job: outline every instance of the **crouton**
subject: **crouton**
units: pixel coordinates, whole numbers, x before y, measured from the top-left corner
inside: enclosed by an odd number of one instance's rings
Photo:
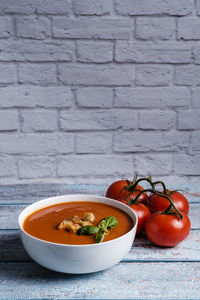
[[[84,226],[90,225],[94,222],[95,218],[94,214],[92,213],[86,212],[83,218],[77,217],[79,216],[74,216],[71,218],[65,219],[60,223],[59,223],[57,228],[60,230],[65,230],[69,232],[77,232],[77,230]]]
[[[92,223],[95,221],[95,217],[93,213],[86,212],[84,215],[83,219],[84,221],[88,221]]]
[[[92,225],[92,223],[88,221],[80,220],[79,225],[80,223],[81,227],[89,225]]]
[[[78,224],[75,224],[72,220],[68,219],[66,219],[64,220],[58,225],[58,229],[61,230],[66,230],[70,232],[75,232],[82,227]]]

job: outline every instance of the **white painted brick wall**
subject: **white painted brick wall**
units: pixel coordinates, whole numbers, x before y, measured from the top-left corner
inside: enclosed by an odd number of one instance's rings
[[[170,66],[162,65],[141,65],[136,67],[136,83],[137,85],[146,86],[166,86],[170,83],[172,75],[172,71]]]
[[[121,41],[116,42],[115,51],[115,62],[147,63],[169,63],[173,64],[180,63],[188,63],[192,62],[191,46],[186,45],[181,43],[173,42],[159,42],[159,44],[156,43],[139,41],[137,39],[137,42]]]
[[[52,156],[46,157],[39,157],[41,156],[34,157],[36,156],[30,157],[23,157],[23,156],[18,159],[19,177],[21,179],[34,179],[49,178],[53,177],[55,173],[56,167],[55,157],[50,157]]]
[[[12,25],[11,18],[6,16],[2,16],[1,18],[0,16],[0,38],[6,38],[10,37],[13,33],[12,32]]]
[[[20,64],[19,65],[19,83],[28,84],[45,85],[52,84],[56,84],[57,80],[56,73],[56,65],[52,64],[36,64],[32,63],[24,64],[26,63],[22,63]]]
[[[17,37],[24,38],[43,39],[50,36],[51,26],[50,20],[48,18],[44,17],[21,17],[21,16],[15,18],[16,29],[16,33]]]
[[[61,111],[60,118],[60,124],[61,130],[69,131],[80,130],[116,130],[121,128],[130,130],[137,128],[137,117],[136,112],[131,110],[125,109],[102,109],[100,110],[86,110],[72,111],[71,110],[65,111]]]
[[[15,65],[11,63],[0,63],[0,84],[13,84],[17,82],[17,70],[16,65]]]
[[[52,21],[53,29],[53,38],[68,38],[75,39],[79,38],[92,39],[90,38],[99,39],[128,39],[130,35],[131,31],[130,24],[131,24],[129,20],[121,19],[122,18],[116,19],[100,19],[96,20],[92,19],[77,19],[75,20],[63,17],[54,17]]]
[[[175,69],[175,78],[174,80],[175,84],[180,85],[192,86],[196,86],[200,85],[200,66],[186,65],[183,66],[177,66]]]
[[[12,86],[4,87],[0,88],[0,107],[5,108],[13,108],[11,107],[26,108],[28,107],[33,108],[37,107],[52,108],[67,108],[71,107],[73,99],[73,93],[69,87],[59,86],[61,87],[55,86],[56,87],[51,86],[47,87],[35,86],[29,86],[22,85],[18,86]]]
[[[170,108],[173,112],[175,108],[188,108],[190,104],[190,92],[188,88],[182,87],[133,87],[135,88],[127,87],[119,87],[115,89],[115,106],[118,107],[142,108],[159,108],[161,109]],[[197,89],[194,95],[194,99],[193,101],[196,106],[198,105],[198,95],[200,95],[200,89]],[[141,110],[141,114],[144,112]]]
[[[87,132],[85,133],[78,133],[76,136],[76,153],[82,154],[85,153],[100,153],[98,154],[105,153],[111,153],[112,151],[112,133],[102,132]]]
[[[153,40],[157,39],[164,40],[169,40],[174,37],[175,33],[175,20],[174,18],[166,17],[161,19],[160,17],[150,17],[152,18],[146,17],[138,17],[136,20],[136,38],[146,40],[153,39]]]
[[[103,65],[98,64],[94,65],[88,64],[89,65],[82,64],[78,65],[60,64],[58,67],[58,71],[59,81],[64,84],[69,85],[82,85],[89,86],[87,85],[95,86],[93,85],[106,86],[116,86],[118,85],[127,86],[132,84],[134,80],[134,70],[133,66],[129,65],[115,65],[111,64]],[[49,75],[49,78],[51,74],[47,73]],[[37,77],[34,79],[37,80]]]
[[[89,176],[93,177],[94,175],[103,177],[108,176],[122,176],[126,174],[130,174],[129,169],[133,168],[133,164],[132,157],[124,155],[95,155],[91,155],[77,156],[71,155],[64,157],[59,157],[57,162],[58,170],[58,177],[64,177],[68,176],[72,177],[79,176]]]
[[[195,175],[200,177],[200,0],[35,0],[0,0],[0,183],[39,181],[108,183],[117,178],[131,177],[136,170],[142,175],[151,175],[173,181],[177,176],[186,181],[192,181]]]
[[[167,151],[168,152],[172,152],[180,150],[187,150],[189,143],[190,139],[189,138],[190,136],[188,132],[184,133],[185,132],[172,132],[174,131],[168,132],[156,132],[143,131],[139,132],[122,132],[114,134],[114,150],[118,152],[146,152],[150,151],[157,152]]]
[[[57,112],[54,110],[50,110],[44,109],[46,110],[41,110],[35,109],[37,110],[24,110],[21,112],[22,128],[22,132],[40,132],[45,131],[47,132],[56,131],[58,126],[57,125]]]
[[[77,90],[77,102],[80,107],[86,107],[90,108],[94,107],[99,108],[108,107],[106,108],[112,107],[113,103],[113,99],[114,95],[113,92],[113,88],[105,87],[84,87],[86,88],[81,88]]]
[[[138,128],[141,129],[161,130],[169,130],[175,127],[175,125],[176,113],[171,111],[158,111],[154,110],[152,111],[147,111],[139,112],[138,121]]]
[[[199,18],[191,17],[186,17],[184,18],[180,18],[178,21],[178,37],[179,39],[188,40],[199,40],[200,36],[200,22]]]
[[[0,131],[17,131],[19,126],[18,114],[17,110],[0,110]]]
[[[199,131],[193,131],[191,134],[192,150],[195,150],[193,151],[198,150],[196,151],[200,150],[200,138]],[[195,155],[195,152],[194,153]]]
[[[115,3],[117,12],[122,15],[132,15],[130,16],[137,15],[153,15],[157,14],[181,16],[187,15],[192,13],[193,9],[193,0],[147,0],[149,1],[143,0],[116,0]]]
[[[85,1],[79,0],[74,0],[74,10],[75,14],[80,15],[109,15],[111,8],[111,1],[109,0],[83,0]]]
[[[112,62],[113,60],[113,43],[101,41],[96,41],[90,42],[80,41],[77,46],[78,60],[80,62],[88,62],[101,63],[105,63]]]

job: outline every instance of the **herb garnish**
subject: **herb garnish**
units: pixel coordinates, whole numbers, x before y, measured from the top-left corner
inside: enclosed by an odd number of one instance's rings
[[[77,231],[77,235],[90,235],[98,233],[99,229],[100,228],[91,225],[87,225],[85,226],[84,226]]]
[[[84,226],[77,231],[77,235],[89,235],[96,234],[95,238],[95,242],[97,243],[101,243],[103,241],[105,234],[107,231],[107,229],[111,229],[115,228],[118,224],[118,222],[116,218],[112,216],[108,216],[108,217],[103,218],[100,222],[97,227],[95,226],[90,225]]]

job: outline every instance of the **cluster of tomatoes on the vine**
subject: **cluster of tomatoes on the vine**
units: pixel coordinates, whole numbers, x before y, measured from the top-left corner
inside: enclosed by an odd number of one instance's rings
[[[189,234],[191,226],[188,216],[189,210],[189,204],[187,200],[180,192],[167,190],[165,184],[161,181],[152,182],[151,177],[137,179],[137,175],[133,181],[125,180],[120,180],[115,182],[110,185],[106,193],[106,197],[118,200],[130,206],[135,212],[138,218],[138,224],[136,234],[140,234],[144,229],[147,236],[155,245],[169,247],[174,246],[184,240]],[[145,189],[137,183],[144,181],[147,181],[151,188]],[[157,190],[157,185],[162,185],[162,191]]]

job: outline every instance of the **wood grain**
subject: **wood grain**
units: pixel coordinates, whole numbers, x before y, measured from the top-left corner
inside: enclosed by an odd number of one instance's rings
[[[128,262],[139,261],[200,261],[200,231],[196,230],[191,232],[188,238],[174,248],[162,248],[154,246],[151,242],[144,237],[139,237],[135,239],[134,244],[129,253],[123,260]],[[21,242],[18,230],[2,230],[0,233],[0,261],[33,261],[26,252]]]
[[[139,263],[120,263],[109,269],[104,271],[91,274],[79,275],[72,275],[59,273],[48,270],[34,263],[0,263],[0,299],[61,299],[65,298],[72,299],[103,299],[161,299],[199,299],[199,277],[200,263]]]
[[[16,204],[21,203],[31,203],[45,198],[50,197],[68,194],[89,194],[100,195],[104,196],[107,189],[108,185],[79,184],[55,184],[41,184],[5,185],[0,185],[0,204],[7,204],[12,203]],[[199,184],[190,184],[189,186],[184,184],[177,184],[174,186],[172,185],[168,188],[174,189],[185,190],[185,195],[189,202],[200,202]]]
[[[26,206],[27,205],[0,205],[0,216],[1,220],[0,225],[0,229],[17,229],[18,227],[17,220],[20,213]],[[191,203],[190,206],[190,212],[189,216],[191,220],[191,225],[192,229],[200,229],[200,217],[199,219],[200,213],[200,203]]]
[[[75,184],[71,185],[63,184],[26,184],[22,185],[5,185],[0,186],[0,203],[8,203],[6,204],[13,203],[17,204],[20,203],[32,203],[39,200],[49,197],[58,196],[68,194],[85,194],[104,195],[107,187],[106,185],[98,185],[88,184],[83,185]]]
[[[77,185],[55,184],[28,184],[26,185],[0,186],[0,295],[0,299],[107,299],[200,299],[199,281],[200,275],[200,198],[199,187],[195,184],[190,186],[187,197],[191,204],[190,217],[193,229],[187,239],[173,248],[164,248],[156,247],[144,237],[136,238],[134,245],[128,255],[117,265],[107,270],[97,273],[81,275],[72,275],[59,273],[48,270],[33,262],[24,249],[19,236],[17,221],[18,215],[28,204],[47,197],[68,194],[73,194],[78,193],[89,194],[104,195],[107,185]],[[180,185],[177,189],[186,188]]]

